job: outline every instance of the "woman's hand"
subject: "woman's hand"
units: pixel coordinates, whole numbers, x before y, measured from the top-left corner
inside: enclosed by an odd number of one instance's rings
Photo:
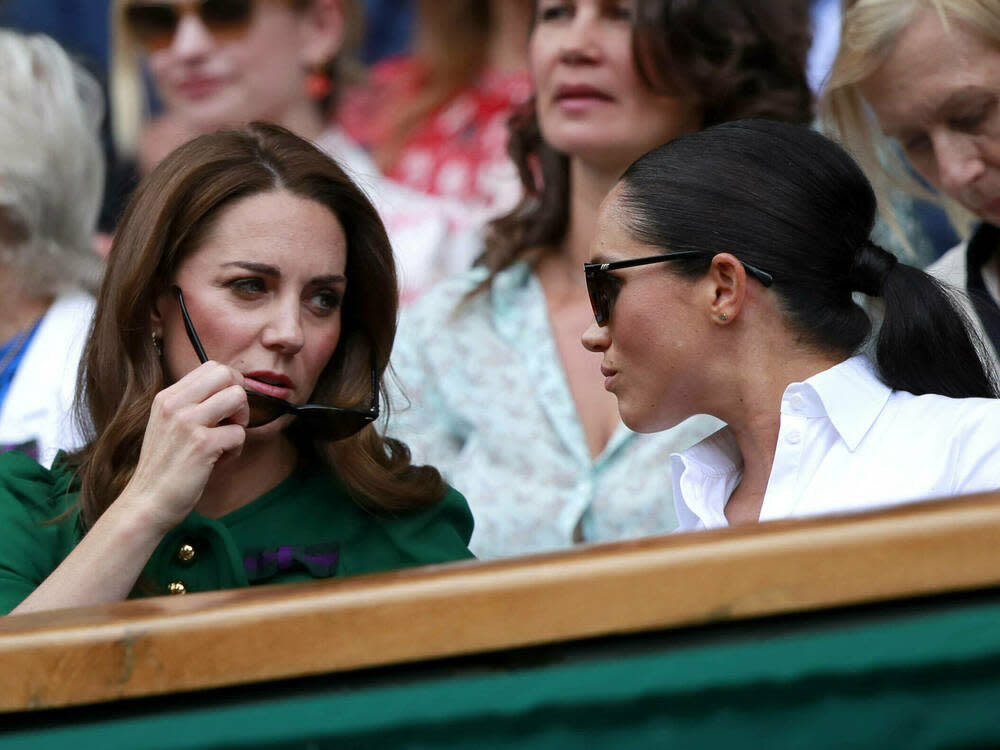
[[[116,503],[124,503],[140,510],[153,526],[163,535],[183,520],[198,502],[214,467],[225,456],[239,454],[243,447],[249,412],[242,374],[224,365],[209,360],[154,397],[137,466],[132,479]]]
[[[155,395],[137,466],[130,483],[61,564],[12,612],[20,613],[122,600],[127,596],[144,566],[166,533],[188,515],[200,498],[214,467],[225,456],[242,451],[249,412],[241,374],[223,365],[209,361]]]

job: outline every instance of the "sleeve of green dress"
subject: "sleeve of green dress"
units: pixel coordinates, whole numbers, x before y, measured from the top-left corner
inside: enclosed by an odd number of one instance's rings
[[[363,539],[355,539],[341,559],[341,575],[351,575],[467,559],[474,557],[468,548],[473,528],[473,518],[465,498],[453,488],[449,488],[445,498],[429,509],[393,518],[380,517],[369,526]]]
[[[0,614],[7,614],[29,595],[59,564],[71,551],[76,542],[76,512],[64,514],[75,500],[75,495],[66,494],[66,482],[61,481],[59,470],[49,471],[27,456],[16,452],[0,453]]]

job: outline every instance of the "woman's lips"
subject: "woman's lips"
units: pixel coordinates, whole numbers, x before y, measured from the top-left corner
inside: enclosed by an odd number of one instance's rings
[[[612,97],[603,91],[592,86],[586,85],[564,85],[557,88],[554,97],[555,101],[561,108],[572,111],[578,111],[605,104],[612,101]]]
[[[605,376],[604,386],[606,390],[610,390],[610,387],[617,373],[617,371],[611,368],[602,365],[600,369],[601,370],[601,374]]]
[[[223,82],[221,78],[213,77],[195,77],[182,80],[177,84],[176,88],[181,94],[190,99],[201,99],[216,93],[221,86]]]
[[[290,379],[281,374],[265,372],[254,372],[245,375],[245,387],[261,394],[287,400],[293,389],[293,385]]]

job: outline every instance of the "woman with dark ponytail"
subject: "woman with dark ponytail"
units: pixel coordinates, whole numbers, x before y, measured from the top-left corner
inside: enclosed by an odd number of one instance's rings
[[[666,429],[693,414],[709,413],[729,425],[671,460],[680,530],[869,508],[1000,487],[1000,399],[980,343],[942,286],[927,274],[898,260],[869,239],[876,212],[875,192],[845,150],[806,127],[748,119],[679,138],[644,155],[630,167],[602,205],[586,276],[596,321],[583,336],[586,348],[602,353],[606,388],[616,395],[623,422],[638,433]],[[855,295],[865,295],[879,318],[871,358],[860,352],[876,326]]]

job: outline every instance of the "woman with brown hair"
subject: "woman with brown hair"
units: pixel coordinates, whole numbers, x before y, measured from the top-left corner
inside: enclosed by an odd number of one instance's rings
[[[141,185],[125,213],[111,253],[81,371],[81,410],[92,423],[91,439],[81,451],[58,459],[50,472],[17,453],[0,458],[0,518],[6,539],[0,554],[0,610],[22,612],[119,600],[133,592],[175,593],[361,573],[466,557],[472,521],[463,498],[444,484],[436,469],[411,465],[406,445],[376,432],[381,382],[395,335],[397,285],[387,234],[369,201],[336,164],[309,143],[276,126],[259,125],[201,137],[177,149]]]
[[[636,435],[622,426],[614,400],[603,388],[595,356],[579,347],[579,336],[592,314],[579,268],[589,257],[599,203],[628,165],[647,150],[685,133],[726,120],[757,116],[808,123],[813,99],[804,72],[809,36],[806,3],[753,0],[699,3],[664,0],[625,2],[538,0],[529,45],[529,65],[535,89],[533,100],[512,123],[511,149],[526,195],[514,211],[492,224],[480,268],[434,289],[404,316],[392,362],[412,407],[396,414],[391,425],[423,460],[432,461],[469,500],[478,523],[471,545],[478,556],[502,556],[670,531],[677,525],[664,457],[701,439],[718,428],[718,421],[702,417],[653,436]]]
[[[383,179],[371,158],[332,122],[344,82],[351,76],[353,43],[360,31],[358,0],[202,0],[192,3],[157,0],[114,0],[112,7],[112,38],[111,105],[116,145],[125,156],[136,157],[144,174],[174,147],[194,136],[257,121],[274,122],[309,140],[334,157],[371,196],[395,248],[403,299],[414,297],[438,277],[469,267],[476,244],[457,231],[449,208],[441,202]],[[164,109],[158,120],[146,123],[145,70]]]

